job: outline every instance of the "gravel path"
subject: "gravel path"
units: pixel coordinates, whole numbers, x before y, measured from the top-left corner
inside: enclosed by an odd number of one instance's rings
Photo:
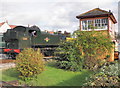
[[[9,69],[10,68],[14,68],[15,67],[15,63],[4,63],[0,64],[0,70]]]

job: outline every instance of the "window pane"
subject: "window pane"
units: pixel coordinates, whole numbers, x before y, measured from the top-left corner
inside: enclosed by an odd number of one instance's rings
[[[100,27],[100,24],[98,24],[98,27]]]
[[[82,21],[82,26],[83,30],[86,30],[87,21]]]
[[[85,30],[98,29],[107,29],[108,21],[108,19],[106,17],[105,19],[101,19],[89,20],[82,21],[82,29]]]

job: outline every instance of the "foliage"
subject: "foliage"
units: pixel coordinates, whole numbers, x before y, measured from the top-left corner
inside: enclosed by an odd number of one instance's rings
[[[35,77],[37,77],[37,75],[41,73],[44,69],[43,55],[40,53],[40,49],[39,48],[36,52],[35,50],[31,48],[26,48],[28,49],[24,49],[16,58],[16,67],[19,72],[20,72],[20,76],[19,77],[26,81],[27,80],[29,80]]]
[[[57,55],[60,57],[56,60],[58,60],[57,66],[60,68],[73,71],[78,71],[82,70],[83,66],[82,68],[83,64],[83,60],[84,60],[82,56],[82,54],[79,49],[77,45],[77,42],[73,40],[70,41],[66,41],[62,42],[60,47],[57,49],[59,52],[57,52]]]
[[[60,51],[58,55],[60,58],[58,62],[58,67],[71,70],[75,71],[80,70],[84,69],[83,68],[83,67],[89,69],[93,70],[96,69],[101,66],[105,63],[105,60],[102,59],[109,59],[110,57],[110,55],[109,54],[112,49],[112,44],[114,43],[112,43],[110,38],[106,35],[105,35],[101,32],[89,31],[91,32],[81,31],[77,31],[75,32],[74,32],[73,36],[77,37],[76,38],[72,40],[68,41],[64,41],[61,45],[58,50]]]
[[[95,74],[91,76],[88,82],[86,83],[85,84],[85,85],[90,86],[118,86],[120,81],[119,74],[118,73],[120,70],[118,68],[118,62],[114,62],[116,63],[107,63],[101,68],[100,69],[97,73],[96,71]]]
[[[101,66],[103,62],[103,65],[105,61],[101,59],[106,59],[104,58],[108,59],[110,57],[106,57],[111,55],[107,55],[111,52],[113,43],[111,41],[110,36],[109,38],[107,34],[106,36],[103,32],[89,31],[91,32],[80,31],[82,32],[77,32],[76,34],[77,36],[76,41],[79,42],[79,46],[80,46],[79,48],[82,53],[83,51],[83,55],[85,59],[85,68],[91,69],[92,70],[99,67],[100,64]]]

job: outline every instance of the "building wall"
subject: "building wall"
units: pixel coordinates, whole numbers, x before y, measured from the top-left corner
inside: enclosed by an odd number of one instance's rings
[[[8,30],[6,29],[11,29],[11,27],[6,23],[4,23],[0,28],[0,33],[4,33]]]
[[[114,41],[115,37],[115,25],[111,19],[109,18],[108,17],[109,26],[108,27],[110,28],[108,28],[110,36],[111,36]]]

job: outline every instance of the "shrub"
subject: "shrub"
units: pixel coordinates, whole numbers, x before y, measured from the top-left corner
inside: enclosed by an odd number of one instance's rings
[[[84,60],[81,55],[82,54],[79,49],[78,46],[77,46],[75,41],[66,41],[62,42],[60,47],[56,50],[60,51],[56,54],[60,57],[56,59],[58,60],[57,65],[59,68],[60,68],[73,71],[78,71],[82,70],[83,66],[83,60]]]
[[[85,86],[119,86],[120,79],[119,76],[118,72],[120,71],[118,68],[118,62],[114,62],[116,63],[107,63],[101,68],[100,68],[98,72],[94,72],[96,73],[90,77],[91,78],[87,80],[89,80],[86,84],[85,82]]]
[[[39,48],[36,52],[35,50],[31,48],[26,48],[28,49],[24,49],[16,58],[16,67],[17,69],[20,73],[20,78],[24,79],[22,80],[27,80],[31,79],[35,77],[37,77],[37,75],[41,73],[43,70],[44,72],[44,67],[43,56],[40,52],[40,50]]]
[[[81,70],[84,68],[87,69],[94,70],[98,68],[104,64],[107,61],[103,59],[106,58],[110,58],[110,55],[107,53],[110,53],[112,49],[112,44],[111,40],[108,36],[104,35],[100,32],[91,31],[91,32],[82,31],[78,31],[73,34],[74,35],[77,37],[74,39],[69,41],[65,41],[61,43],[61,45],[58,49],[59,53],[58,55],[59,57],[57,66],[61,68],[65,68],[64,69],[76,71]]]

